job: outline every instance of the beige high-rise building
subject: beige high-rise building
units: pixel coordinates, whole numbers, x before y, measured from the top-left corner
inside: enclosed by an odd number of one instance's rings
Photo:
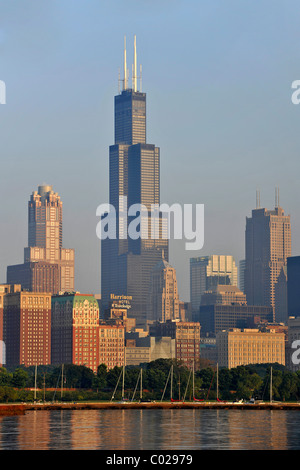
[[[166,261],[163,258],[154,268],[151,274],[148,305],[147,320],[152,321],[160,321],[164,322],[168,320],[175,320],[180,318],[179,299],[177,285],[176,270]]]
[[[268,363],[277,363],[285,365],[285,333],[276,333],[271,331],[263,332],[258,329],[231,329],[221,331],[217,333],[216,340],[219,367],[234,368],[241,365]]]
[[[274,307],[274,312],[276,317],[276,285],[280,275],[287,262],[287,258],[291,256],[291,227],[290,216],[284,214],[284,210],[280,207],[276,199],[275,210],[268,210],[264,208],[258,208],[252,211],[252,218],[246,218],[246,233],[245,241],[246,255],[245,278],[245,291],[248,305],[262,305]]]
[[[60,291],[69,291],[74,290],[74,249],[62,248],[62,202],[58,193],[54,192],[52,186],[46,185],[38,186],[38,191],[34,191],[31,196],[28,205],[28,246],[24,250],[24,263],[19,265],[12,266],[8,266],[7,271],[7,282],[11,284],[21,284],[23,289],[38,292],[48,292],[56,294]]]
[[[201,306],[206,305],[247,305],[246,296],[238,287],[230,285],[218,285],[207,291],[202,295],[201,300]]]

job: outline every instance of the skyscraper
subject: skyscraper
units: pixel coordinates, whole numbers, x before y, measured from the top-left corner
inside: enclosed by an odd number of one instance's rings
[[[209,290],[219,285],[229,285],[238,286],[238,270],[233,256],[229,255],[212,255],[210,256],[205,256],[190,259],[190,294],[192,313],[197,314],[201,303],[201,297],[205,291]]]
[[[287,302],[288,306],[287,308],[288,312],[288,316],[300,317],[300,298],[299,294],[300,288],[300,256],[294,256],[287,259]]]
[[[248,305],[262,305],[276,307],[275,294],[275,287],[282,269],[286,266],[287,258],[291,256],[291,224],[289,215],[284,215],[284,211],[279,205],[277,191],[274,211],[258,207],[252,211],[252,217],[246,219],[245,245],[246,253],[245,280],[245,291]]]
[[[179,298],[177,286],[176,271],[172,266],[163,259],[154,267],[154,268],[151,274],[148,308],[149,308],[147,318],[152,321],[158,321],[165,322],[168,320],[175,320],[180,318],[179,302]]]
[[[52,186],[46,185],[40,185],[37,190],[33,192],[28,203],[28,246],[24,250],[24,263],[19,265],[11,266],[7,266],[7,284],[21,284],[23,289],[36,292],[46,292],[55,293],[74,289],[74,249],[67,249],[62,247],[62,202],[58,193],[54,192]]]
[[[136,40],[134,40],[134,62],[132,82],[132,89],[128,85],[126,43],[124,49],[124,71],[123,88],[120,94],[116,96],[114,101],[115,105],[114,119],[115,127],[115,142],[109,149],[109,203],[115,208],[117,219],[115,239],[103,239],[101,245],[101,291],[103,308],[107,308],[111,294],[132,296],[132,307],[129,314],[137,319],[137,325],[144,325],[147,320],[147,302],[151,270],[163,256],[168,260],[168,239],[163,237],[164,224],[161,214],[158,221],[158,232],[154,238],[151,234],[151,226],[150,222],[154,205],[159,206],[160,200],[160,150],[155,145],[146,143],[146,94],[138,91],[137,76]],[[141,214],[140,229],[140,236],[134,239],[128,235],[128,230],[132,217],[123,223],[123,214],[128,213],[128,209],[137,203],[146,207],[146,213]]]

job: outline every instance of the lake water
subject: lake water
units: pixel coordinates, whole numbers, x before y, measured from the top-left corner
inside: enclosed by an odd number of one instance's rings
[[[278,450],[300,450],[300,411],[276,410],[175,410],[72,410],[28,411],[25,415],[0,417],[0,450],[143,450]]]

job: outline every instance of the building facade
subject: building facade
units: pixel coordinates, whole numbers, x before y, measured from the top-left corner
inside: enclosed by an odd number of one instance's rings
[[[48,292],[56,294],[60,291],[74,290],[74,267],[75,257],[73,249],[67,249],[62,247],[62,202],[58,193],[54,192],[52,186],[44,185],[38,187],[38,191],[34,191],[31,196],[28,205],[28,246],[24,250],[24,263],[17,265],[7,267],[7,283],[12,284],[21,284],[23,289],[36,292]]]
[[[180,318],[180,310],[178,290],[177,285],[176,270],[168,263],[163,259],[156,264],[156,265],[152,271],[150,281],[148,307],[147,316],[147,320],[152,321],[158,321],[165,322],[168,320],[176,320]]]
[[[262,332],[257,329],[233,329],[218,332],[217,337],[217,341],[218,363],[220,367],[233,368],[243,365],[269,363],[277,363],[285,365],[285,333]]]
[[[3,335],[6,348],[6,363],[8,367],[14,367],[19,365],[23,365],[27,367],[35,365],[46,365],[51,364],[51,296],[49,293],[31,292],[20,291],[19,289],[12,288],[11,292],[7,293],[3,296]]]
[[[103,306],[107,309],[111,293],[132,296],[132,307],[128,315],[136,318],[137,325],[142,326],[146,324],[148,292],[151,272],[164,253],[164,257],[168,260],[168,244],[165,219],[159,213],[157,231],[153,237],[151,231],[151,216],[153,212],[153,207],[160,204],[160,150],[154,145],[146,143],[146,94],[138,91],[135,79],[132,88],[128,86],[126,59],[126,49],[124,55],[124,72],[123,89],[119,95],[115,96],[115,141],[109,150],[109,204],[114,207],[117,218],[115,239],[106,238],[101,240],[101,293]],[[128,209],[136,204],[143,205],[144,210],[140,216],[140,236],[135,240],[128,234],[130,225],[134,220],[134,216],[129,215],[127,220]]]
[[[214,305],[218,304],[223,305],[247,305],[246,296],[242,291],[235,286],[231,285],[218,285],[207,291],[201,296],[201,306],[206,305]]]
[[[203,335],[214,336],[221,330],[233,328],[246,328],[249,322],[255,318],[257,320],[265,320],[269,322],[274,322],[274,310],[272,307],[260,306],[238,305],[240,304],[232,305],[226,305],[216,304],[214,305],[201,305],[198,313],[193,315],[193,320],[198,321],[201,325],[201,330]]]
[[[121,367],[126,364],[125,361],[125,327],[122,325],[108,325],[105,323],[100,322],[99,331],[99,358],[98,360],[99,364],[106,364],[108,369],[112,369],[116,366]]]
[[[201,328],[199,322],[165,321],[167,322],[156,322],[149,326],[149,332],[150,336],[161,337],[169,337],[175,340],[175,359],[183,362],[189,368],[195,367],[195,369],[199,368],[200,362],[200,334]]]
[[[287,304],[288,316],[300,317],[300,300],[299,296],[300,288],[300,256],[295,256],[287,258]]]
[[[264,208],[258,208],[252,211],[252,217],[246,219],[245,245],[246,253],[245,282],[245,290],[248,305],[264,305],[276,308],[276,289],[275,287],[281,272],[287,262],[287,258],[291,256],[291,229],[290,216],[284,214],[284,210],[277,204],[274,210],[268,210]]]
[[[210,255],[212,256],[207,256],[190,259],[190,296],[192,313],[198,312],[201,302],[201,298],[205,291],[209,290],[218,285],[229,285],[238,286],[238,270],[233,256],[225,255]]]
[[[4,296],[9,293],[18,292],[22,291],[21,290],[21,285],[15,285],[4,284],[0,285],[0,367],[4,366],[6,363],[6,347],[3,334],[3,330],[4,310]]]
[[[99,364],[99,305],[96,299],[92,295],[76,293],[66,293],[52,296],[51,344],[51,363],[56,365],[65,364],[85,365],[96,372]]]

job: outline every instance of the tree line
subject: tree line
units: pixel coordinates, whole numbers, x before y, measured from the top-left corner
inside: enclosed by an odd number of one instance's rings
[[[270,374],[272,366],[272,399],[280,401],[298,401],[300,397],[300,372],[291,372],[283,366],[278,364],[263,364],[240,366],[232,369],[222,368],[217,369],[213,366],[207,366],[193,372],[182,363],[176,360],[166,359],[159,359],[140,366],[126,366],[124,377],[124,398],[139,400],[140,372],[142,368],[142,398],[146,400],[170,400],[171,388],[170,372],[172,369],[172,395],[173,399],[189,401],[194,397],[201,400],[212,400],[219,399],[232,401],[238,399],[248,400],[252,397],[266,401],[270,400]],[[115,390],[114,400],[122,399],[123,367],[118,367],[108,370],[105,364],[98,365],[97,374],[85,366],[67,364],[62,366],[47,366],[29,367],[20,366],[12,370],[0,367],[0,402],[23,402],[36,400],[41,401],[89,401],[110,400]]]

